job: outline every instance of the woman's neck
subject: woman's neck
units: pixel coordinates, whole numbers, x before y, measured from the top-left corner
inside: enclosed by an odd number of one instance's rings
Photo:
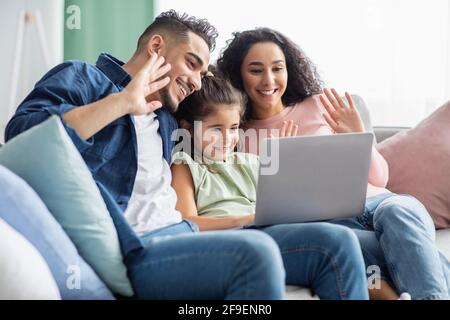
[[[268,108],[264,107],[257,107],[259,106],[253,107],[252,105],[252,112],[251,117],[256,120],[263,120],[268,119],[278,114],[283,111],[285,107],[281,101],[279,104],[273,107]]]

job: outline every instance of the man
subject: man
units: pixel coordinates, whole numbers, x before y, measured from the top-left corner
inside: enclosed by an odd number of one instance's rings
[[[7,126],[5,135],[7,140],[43,121],[53,114],[60,116],[67,131],[89,167],[107,205],[118,232],[129,275],[137,298],[180,299],[281,299],[284,291],[284,271],[279,251],[275,243],[267,236],[257,231],[200,233],[194,224],[182,220],[179,212],[175,210],[176,196],[170,185],[171,179],[169,164],[172,148],[171,135],[177,125],[171,114],[185,97],[201,87],[201,78],[207,71],[210,53],[214,48],[217,32],[207,21],[169,11],[158,16],[139,38],[136,52],[126,64],[109,55],[101,54],[95,66],[77,61],[66,62],[49,71],[22,103]]]

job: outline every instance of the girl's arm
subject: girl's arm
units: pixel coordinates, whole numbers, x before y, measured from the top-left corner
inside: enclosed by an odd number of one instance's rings
[[[172,176],[172,186],[176,192],[177,196],[177,203],[176,208],[182,215],[184,219],[189,220],[198,225],[201,231],[212,230],[221,230],[242,227],[251,223],[254,221],[254,215],[223,217],[203,217],[198,215],[198,213],[195,198],[195,190],[194,185],[189,167],[185,164],[174,164],[171,166]]]

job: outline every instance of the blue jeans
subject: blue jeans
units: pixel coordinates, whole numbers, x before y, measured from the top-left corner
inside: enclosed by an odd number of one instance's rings
[[[283,298],[285,289],[285,274],[279,250],[272,239],[260,231],[226,231],[197,233],[198,229],[195,224],[184,220],[181,223],[151,232],[141,237],[144,247],[130,252],[126,257],[125,262],[128,268],[128,273],[138,299],[229,299],[233,300],[254,299],[266,300]]]
[[[318,223],[305,223],[268,226],[260,229],[272,237],[279,246],[286,272],[286,283],[292,285],[298,285],[312,288],[315,293],[322,299],[339,300],[343,299],[356,300],[368,299],[368,289],[364,262],[359,243],[357,238],[351,229],[333,224],[317,222]]]
[[[391,192],[367,199],[365,211],[363,215],[353,219],[334,220],[333,222],[347,226],[354,230],[360,242],[366,265],[376,265],[380,267],[383,278],[392,283],[398,292],[409,292],[413,299],[448,299],[450,294],[450,263],[437,248],[435,242],[435,226],[425,207],[414,197],[407,195],[398,195]]]

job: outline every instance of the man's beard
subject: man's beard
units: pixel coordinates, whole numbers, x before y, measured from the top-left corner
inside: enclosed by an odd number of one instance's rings
[[[174,113],[177,111],[178,107],[178,105],[170,95],[168,87],[163,87],[165,88],[162,88],[160,93],[163,107],[167,108],[169,112]]]

